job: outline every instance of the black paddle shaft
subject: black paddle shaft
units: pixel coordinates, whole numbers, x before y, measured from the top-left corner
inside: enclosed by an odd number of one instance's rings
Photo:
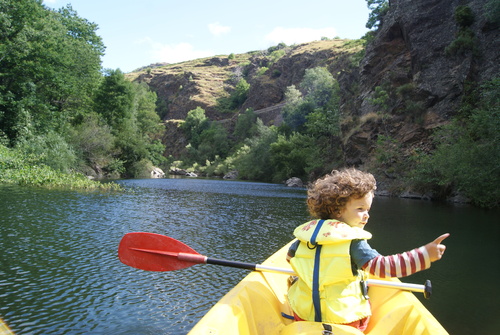
[[[256,266],[257,264],[252,263],[248,263],[218,259],[207,257],[206,262],[206,264],[218,265],[232,267],[246,269],[254,271],[256,270]]]

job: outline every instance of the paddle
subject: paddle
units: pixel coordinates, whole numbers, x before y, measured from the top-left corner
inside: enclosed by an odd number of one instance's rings
[[[158,234],[142,232],[127,233],[122,239],[120,243],[118,252],[120,261],[132,267],[148,271],[171,271],[178,270],[192,266],[196,264],[209,264],[225,266],[246,269],[256,271],[273,272],[294,275],[294,271],[290,269],[268,266],[260,264],[239,262],[212,258],[200,254],[190,247],[183,243],[173,238]],[[391,288],[423,293],[426,299],[430,298],[432,291],[431,283],[428,279],[424,285],[369,279],[367,282],[368,286],[374,286]]]

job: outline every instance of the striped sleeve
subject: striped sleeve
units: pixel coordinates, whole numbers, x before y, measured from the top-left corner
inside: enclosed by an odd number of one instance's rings
[[[420,247],[403,253],[389,256],[383,256],[379,255],[368,262],[364,265],[363,269],[373,275],[375,275],[381,278],[392,277],[403,277],[408,276],[422,270],[430,268],[431,264],[429,255],[425,247]]]

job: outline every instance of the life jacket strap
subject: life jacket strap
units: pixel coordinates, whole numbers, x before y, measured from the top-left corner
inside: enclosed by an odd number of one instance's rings
[[[320,220],[317,225],[312,235],[311,240],[311,244],[317,247],[316,248],[314,263],[313,275],[312,288],[312,295],[313,305],[315,312],[315,322],[321,322],[321,307],[319,287],[320,263],[322,245],[316,244],[316,239],[323,224],[325,220]]]

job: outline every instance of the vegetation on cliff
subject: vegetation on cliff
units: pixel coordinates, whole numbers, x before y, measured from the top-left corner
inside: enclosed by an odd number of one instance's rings
[[[459,114],[453,119],[451,123],[435,132],[433,136],[436,143],[436,148],[431,155],[416,155],[415,170],[410,175],[414,184],[424,190],[432,190],[439,193],[459,192],[473,200],[476,204],[486,207],[492,207],[498,204],[500,197],[500,128],[500,77],[484,84],[473,92],[474,97],[463,104]]]
[[[199,107],[189,112],[185,120],[180,126],[189,142],[186,153],[181,157],[182,162],[180,166],[210,175],[222,175],[232,170],[238,170],[240,178],[272,182],[281,182],[293,176],[306,180],[311,173],[316,174],[330,170],[334,165],[333,161],[340,158],[339,148],[336,147],[340,133],[339,96],[338,84],[329,71],[324,66],[305,70],[305,74],[298,89],[293,85],[287,88],[285,95],[285,104],[283,108],[283,122],[278,126],[265,126],[252,109],[248,109],[237,117],[232,134],[218,122],[208,120],[203,109]]]

